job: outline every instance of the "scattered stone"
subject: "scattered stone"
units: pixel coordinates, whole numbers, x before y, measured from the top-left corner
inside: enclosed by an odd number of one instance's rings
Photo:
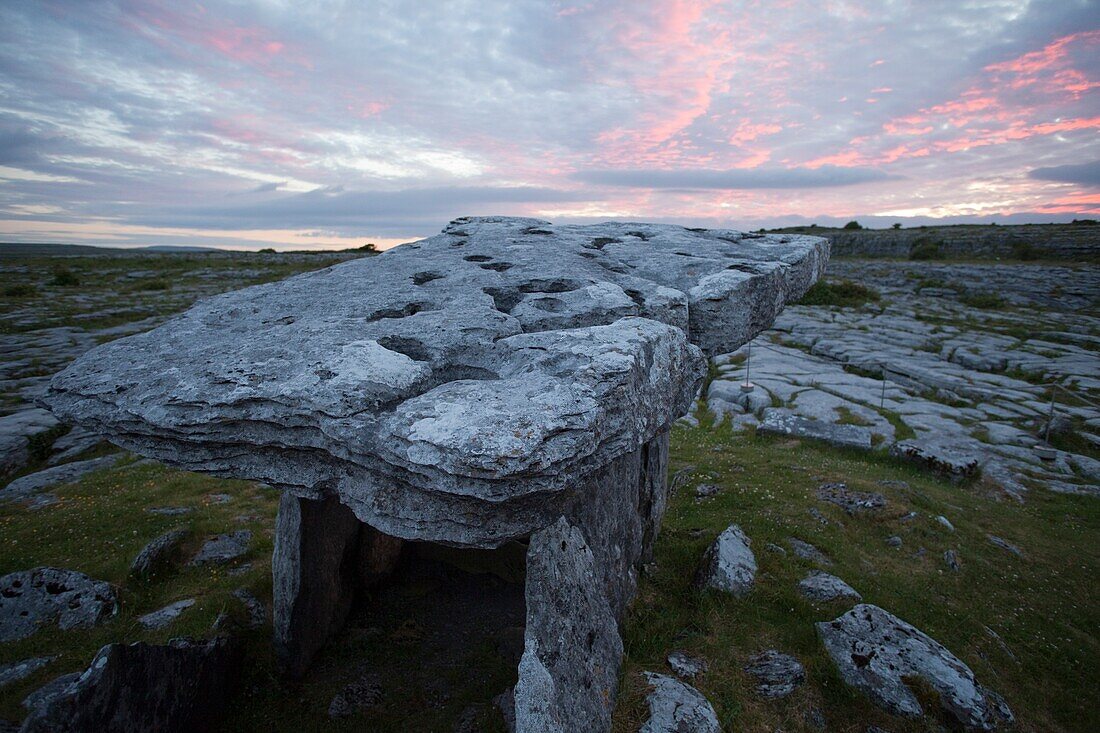
[[[810,543],[801,540],[793,537],[789,537],[785,540],[788,545],[799,558],[825,566],[831,566],[833,563],[826,555]]]
[[[56,678],[29,694],[22,702],[24,708],[32,710],[48,703],[63,693],[75,682],[80,678],[81,673],[75,672],[62,675]]]
[[[961,571],[961,567],[956,550],[949,549],[944,552],[943,557],[945,563],[949,569],[955,572]]]
[[[833,575],[820,571],[813,571],[799,583],[799,591],[804,597],[817,602],[829,602],[843,598],[848,599],[861,600],[861,595],[841,579]]]
[[[902,522],[907,522],[911,521],[919,516],[919,513],[915,511],[910,511],[898,520]]]
[[[766,543],[765,549],[769,551],[782,557],[785,557],[787,554],[786,550],[780,546],[774,543]]]
[[[866,427],[853,425],[829,423],[800,416],[784,408],[764,408],[763,419],[757,429],[761,433],[813,439],[822,441],[833,445],[868,450],[872,449],[872,432]]]
[[[992,544],[1013,554],[1018,557],[1022,558],[1024,553],[1016,546],[1000,537],[991,534],[987,534],[987,538]]]
[[[148,579],[162,566],[168,563],[174,553],[178,550],[180,543],[190,535],[190,530],[182,528],[177,528],[164,533],[147,544],[133,560],[130,570],[131,575],[139,578]]]
[[[901,480],[883,479],[878,481],[878,484],[884,487],[897,489],[902,491],[910,489],[910,485],[908,482]]]
[[[887,538],[886,543],[889,547],[896,548],[900,548],[903,544],[903,539],[899,536],[895,535]]]
[[[690,656],[681,651],[675,651],[668,655],[667,661],[670,667],[678,677],[688,679],[694,679],[708,670],[708,663],[703,659],[698,657]]]
[[[58,657],[51,656],[49,657],[38,657],[30,658],[8,664],[0,665],[0,687],[2,687],[22,679],[42,668]]]
[[[178,516],[191,513],[195,510],[191,507],[175,506],[166,506],[164,507],[155,507],[147,508],[145,511],[149,513],[165,516]]]
[[[946,713],[965,729],[983,731],[994,730],[998,719],[997,707],[975,679],[972,671],[944,647],[917,629],[876,606],[861,603],[832,622],[821,622],[816,625],[820,637],[845,682],[865,693],[878,705],[893,714],[916,719],[924,713],[917,698],[904,681],[908,678],[920,678],[935,690]]]
[[[695,498],[699,499],[711,497],[719,493],[720,487],[715,484],[705,483],[697,485],[694,492]]]
[[[76,482],[88,473],[112,466],[122,458],[125,454],[114,454],[108,456],[63,464],[21,477],[16,479],[0,490],[0,501],[28,500],[34,494],[50,487]]]
[[[267,622],[267,611],[265,605],[249,591],[243,588],[234,590],[232,595],[244,604],[248,617],[248,628],[254,630],[263,627]]]
[[[111,733],[127,731],[157,731],[161,733],[187,733],[218,728],[237,679],[240,656],[240,648],[225,637],[204,642],[174,639],[166,645],[132,644],[113,644],[103,647],[83,674],[37,702],[23,724],[22,733],[54,733],[59,730],[77,733]]]
[[[327,713],[331,719],[345,718],[364,711],[382,701],[383,693],[380,674],[367,674],[348,684],[332,699]]]
[[[251,530],[239,530],[231,533],[218,535],[207,540],[189,564],[195,566],[207,564],[225,564],[242,556],[249,552],[252,535]]]
[[[828,525],[831,521],[826,517],[815,507],[811,507],[808,511],[809,515],[823,525]]]
[[[768,650],[750,659],[749,663],[743,668],[745,672],[756,678],[758,684],[756,690],[760,696],[771,699],[784,697],[792,693],[805,679],[804,669],[800,662],[792,656],[781,653],[776,650]]]
[[[721,533],[705,554],[695,580],[697,587],[714,589],[730,593],[738,597],[743,597],[751,590],[757,568],[755,558],[750,547],[751,541],[737,525],[731,525]]]
[[[937,522],[949,530],[949,531],[954,532],[955,528],[951,522],[943,515],[939,515],[935,518]]]
[[[146,629],[160,629],[165,627],[171,623],[183,613],[187,609],[195,604],[195,599],[186,599],[174,602],[158,610],[142,616],[138,620]]]
[[[820,486],[817,490],[816,495],[819,500],[829,502],[841,507],[850,516],[878,510],[886,506],[887,501],[885,496],[877,493],[852,491],[843,483],[827,483]]]
[[[233,500],[233,496],[225,493],[215,493],[206,495],[207,501],[212,504],[226,504]]]
[[[720,727],[715,710],[701,693],[693,687],[668,676],[650,672],[644,674],[647,683],[651,689],[646,699],[649,710],[649,717],[640,729],[638,733],[683,733],[687,731],[694,733],[719,733]]]
[[[14,572],[0,578],[0,641],[13,641],[31,636],[40,626],[56,622],[62,630],[91,627],[118,610],[115,592],[109,583],[92,579],[85,574],[74,571],[49,567],[39,567],[31,570]]]

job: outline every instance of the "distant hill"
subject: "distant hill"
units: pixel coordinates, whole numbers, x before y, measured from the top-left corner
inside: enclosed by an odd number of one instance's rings
[[[119,248],[101,247],[85,245],[46,243],[0,243],[0,256],[54,256],[103,255],[118,254],[126,251]]]
[[[220,248],[182,245],[151,245],[140,249],[148,251],[167,252],[221,252],[228,251]]]

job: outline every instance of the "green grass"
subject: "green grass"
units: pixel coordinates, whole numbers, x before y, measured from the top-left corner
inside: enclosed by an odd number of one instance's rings
[[[817,282],[796,303],[800,305],[822,306],[857,307],[864,305],[869,302],[877,302],[880,298],[879,292],[848,280],[833,281],[829,280],[822,280]]]
[[[1004,298],[995,293],[987,292],[983,292],[973,293],[967,292],[960,294],[959,299],[960,303],[970,307],[982,309],[998,309],[1003,308],[1006,304]]]

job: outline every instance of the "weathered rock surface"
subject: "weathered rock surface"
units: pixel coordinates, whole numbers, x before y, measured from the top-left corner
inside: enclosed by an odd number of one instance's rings
[[[792,537],[788,537],[785,542],[799,558],[825,566],[830,566],[833,564],[830,558],[813,545],[797,538]]]
[[[392,536],[488,547],[549,524],[577,478],[650,439],[687,411],[705,367],[699,349],[711,354],[736,347],[769,325],[787,300],[802,294],[822,272],[828,255],[825,241],[814,237],[748,235],[643,224],[556,226],[533,219],[484,218],[456,220],[436,237],[325,270],[208,299],[157,329],[104,344],[55,377],[45,399],[63,420],[103,433],[129,449],[182,468],[253,479],[316,496],[322,485],[354,510],[359,519]]]
[[[155,574],[157,570],[169,562],[173,554],[178,550],[180,543],[190,535],[190,529],[178,528],[164,533],[148,543],[133,560],[130,570],[131,574],[140,578],[148,578]]]
[[[29,449],[31,437],[49,430],[58,425],[58,420],[49,411],[39,408],[31,408],[0,417],[0,475],[23,468],[30,458]]]
[[[11,482],[0,491],[0,501],[24,500],[45,489],[55,486],[74,482],[91,472],[114,465],[123,457],[121,453],[98,458],[63,464],[21,477]]]
[[[227,639],[219,638],[203,643],[177,638],[164,647],[139,643],[129,645],[113,644],[102,647],[86,671],[59,691],[53,691],[39,701],[23,724],[22,733],[119,733],[135,731],[187,732],[214,730],[222,715],[237,678],[240,650]]]
[[[193,566],[208,564],[225,564],[245,555],[249,552],[252,536],[251,530],[239,530],[231,533],[217,535],[206,540],[198,552],[192,559],[189,564]]]
[[[1001,717],[999,707],[978,683],[969,667],[930,637],[880,608],[869,604],[860,604],[832,622],[817,623],[818,633],[845,682],[864,692],[877,704],[892,713],[912,718],[921,716],[924,712],[917,698],[905,682],[905,678],[920,678],[939,694],[943,710],[967,730],[995,730]]]
[[[138,621],[147,629],[160,629],[169,625],[187,609],[195,604],[195,599],[184,599],[169,604],[161,609],[139,617]]]
[[[851,516],[874,511],[885,507],[887,502],[886,497],[881,494],[873,492],[861,492],[848,489],[844,483],[826,483],[817,488],[816,495],[819,500],[835,504],[840,507]]]
[[[698,587],[719,590],[740,597],[748,594],[752,587],[757,569],[755,557],[750,547],[751,541],[737,525],[732,525],[721,533],[704,554],[695,582]]]
[[[787,696],[805,681],[805,672],[801,663],[792,656],[773,650],[768,650],[753,657],[743,670],[757,680],[757,694],[766,698],[778,698]]]
[[[763,413],[763,419],[758,428],[758,432],[819,440],[836,446],[870,450],[872,445],[872,434],[869,429],[861,426],[844,424],[836,424],[803,417],[783,408],[766,408]]]
[[[62,629],[89,628],[117,611],[116,593],[109,583],[92,579],[85,574],[69,570],[47,567],[39,567],[31,570],[13,572],[0,578],[0,641],[12,641],[30,636],[42,625],[56,623]]]
[[[638,733],[718,733],[721,729],[715,712],[712,706],[700,692],[693,687],[668,676],[646,671],[645,677],[650,689],[646,699],[650,715]]]
[[[842,598],[861,600],[861,595],[845,582],[836,576],[819,571],[813,571],[799,583],[799,590],[802,595],[811,600],[821,602],[828,602]]]
[[[674,673],[680,678],[693,679],[707,671],[708,665],[704,659],[692,656],[680,651],[675,651],[667,656],[667,662]]]
[[[34,657],[7,664],[0,665],[0,687],[17,681],[26,677],[52,662],[57,657]]]

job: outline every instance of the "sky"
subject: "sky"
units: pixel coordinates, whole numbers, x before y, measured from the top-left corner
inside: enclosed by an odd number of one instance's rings
[[[742,229],[800,224],[837,225],[854,218],[869,226],[967,222],[1041,222],[1100,217],[1100,0],[779,0],[770,2],[697,0],[369,0],[50,1],[0,0],[0,241],[302,249],[394,244],[432,235],[456,215],[530,215],[559,223],[624,220]]]

